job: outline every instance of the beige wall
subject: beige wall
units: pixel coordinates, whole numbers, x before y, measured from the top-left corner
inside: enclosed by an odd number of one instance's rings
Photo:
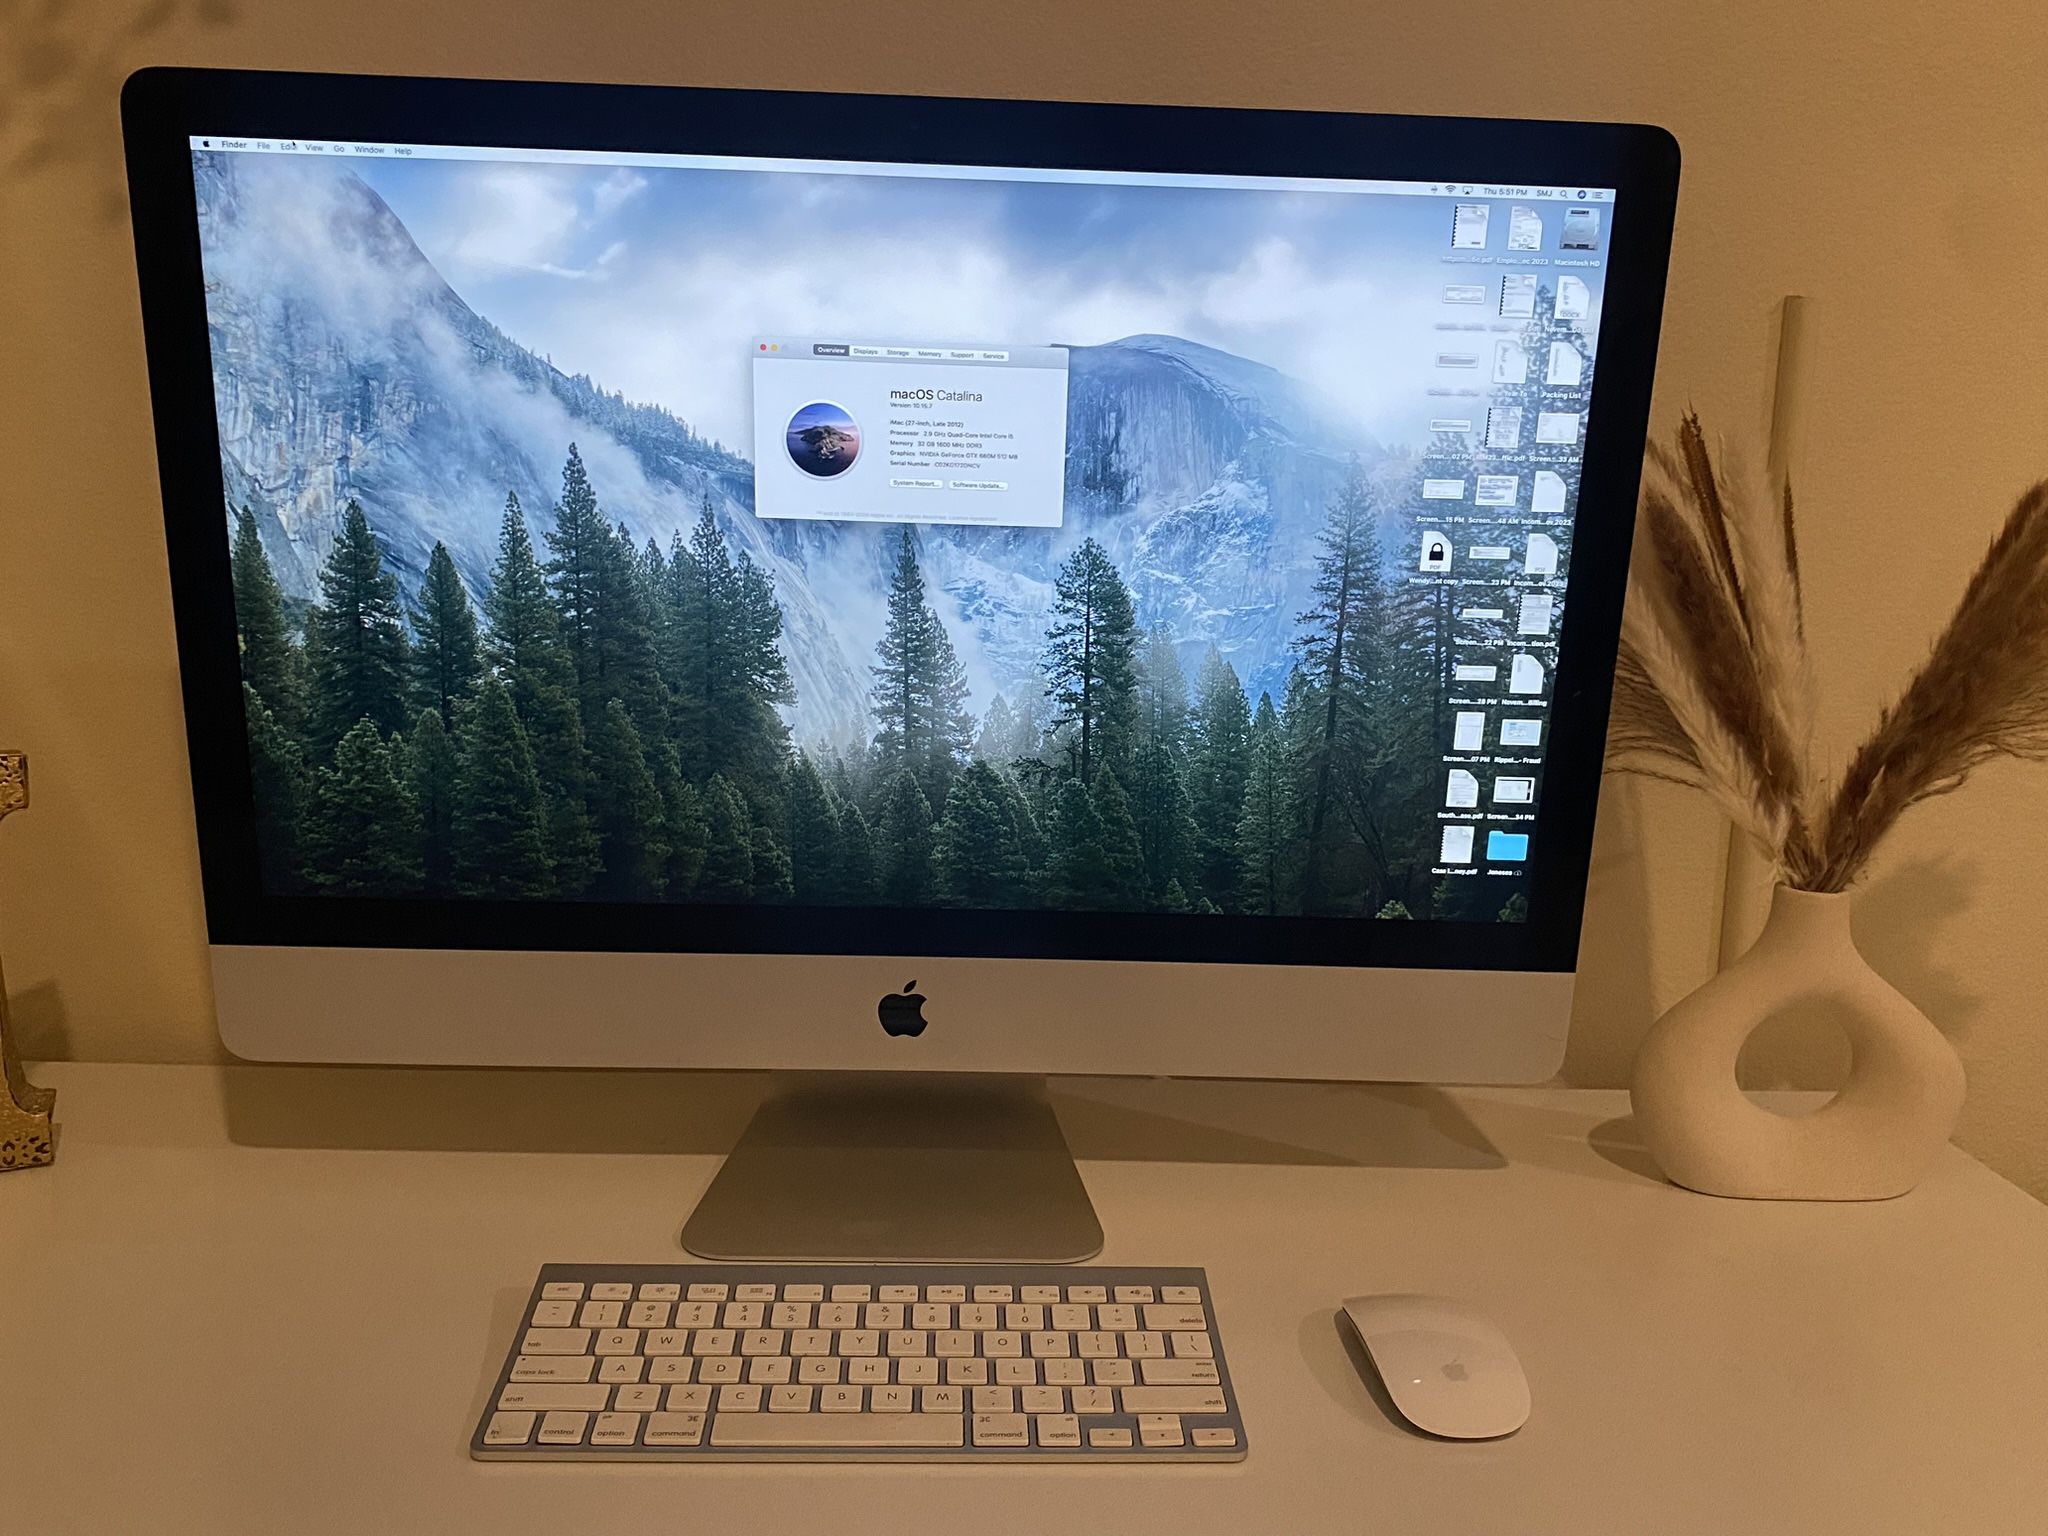
[[[45,6],[14,0],[0,10],[0,737],[34,754],[37,802],[0,836],[0,923],[11,995],[31,1052],[102,1059],[215,1057],[170,622],[118,147],[115,89],[128,68],[154,62],[1639,119],[1674,129],[1687,157],[1658,403],[1662,424],[1690,401],[1731,435],[1760,429],[1779,296],[1802,292],[1816,305],[1802,514],[1828,743],[1835,760],[1925,646],[2010,498],[2048,464],[2048,143],[2039,109],[2048,72],[2048,17],[2030,0],[1929,5],[1876,0],[1672,5],[1634,0],[1462,5],[1011,4],[845,1],[830,7],[538,0],[429,5],[413,0],[113,0]],[[2048,1031],[2038,970],[2048,929],[2048,771],[2010,768],[1919,812],[1880,860],[1857,920],[1872,961],[1953,1034],[1972,1072],[1962,1143],[2048,1197]],[[1726,835],[1713,815],[1681,792],[1611,783],[1603,808],[1569,1077],[1614,1084],[1650,1017],[1711,972],[1718,939]],[[1751,1051],[1758,1082],[1825,1076],[1837,1052],[1826,1038],[1789,1030]]]

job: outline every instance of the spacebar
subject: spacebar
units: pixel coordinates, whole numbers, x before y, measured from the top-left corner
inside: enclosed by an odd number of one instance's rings
[[[964,1416],[956,1414],[719,1414],[713,1418],[710,1444],[715,1447],[746,1448],[955,1448],[964,1446]]]

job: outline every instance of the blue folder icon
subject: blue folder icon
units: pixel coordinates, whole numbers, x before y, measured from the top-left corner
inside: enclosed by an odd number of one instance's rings
[[[1525,834],[1490,831],[1487,836],[1486,857],[1490,862],[1525,862],[1528,856],[1529,836]]]

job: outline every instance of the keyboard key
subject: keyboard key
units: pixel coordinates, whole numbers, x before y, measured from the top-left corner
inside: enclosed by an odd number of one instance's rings
[[[876,1296],[880,1302],[891,1303],[916,1303],[919,1298],[919,1288],[915,1285],[896,1284],[879,1286]]]
[[[1215,1385],[1221,1380],[1213,1360],[1162,1360],[1146,1359],[1139,1364],[1140,1379],[1147,1386],[1198,1385]]]
[[[865,1303],[872,1299],[872,1286],[865,1284],[834,1284],[831,1289],[831,1300],[835,1303]]]
[[[612,1412],[598,1415],[591,1431],[590,1442],[593,1446],[631,1446],[637,1442],[642,1419],[638,1413]]]
[[[612,1404],[614,1411],[635,1413],[655,1411],[661,1407],[663,1390],[660,1386],[632,1385],[618,1387]]]
[[[886,1384],[890,1378],[890,1363],[886,1358],[868,1357],[847,1360],[846,1380],[850,1384]]]
[[[973,1287],[973,1298],[976,1303],[987,1304],[1009,1303],[1013,1298],[1013,1287],[1006,1284],[981,1284]]]
[[[1121,1359],[1105,1359],[1091,1362],[1090,1369],[1093,1382],[1099,1386],[1130,1386],[1135,1379],[1133,1362]]]
[[[581,1327],[603,1330],[617,1327],[623,1314],[623,1303],[615,1300],[593,1300],[584,1303],[577,1320]]]
[[[692,1339],[692,1353],[700,1357],[730,1355],[736,1346],[737,1336],[732,1330],[720,1329],[701,1329],[696,1331]]]
[[[896,1379],[899,1383],[923,1385],[937,1384],[940,1373],[940,1362],[935,1358],[927,1356],[902,1358],[896,1361]]]
[[[718,1305],[710,1302],[694,1302],[677,1305],[672,1325],[679,1329],[695,1329],[716,1327],[718,1318]]]
[[[1164,1336],[1155,1332],[1140,1331],[1124,1334],[1122,1338],[1125,1356],[1130,1359],[1159,1358],[1165,1355]]]
[[[1028,1340],[1031,1356],[1040,1359],[1068,1357],[1071,1352],[1069,1335],[1063,1332],[1033,1332]]]
[[[1033,1422],[1038,1444],[1044,1448],[1079,1448],[1082,1444],[1078,1419],[1072,1414],[1052,1414],[1035,1418]]]
[[[747,1367],[747,1380],[752,1384],[776,1386],[789,1384],[797,1362],[789,1356],[779,1356],[757,1357],[750,1360]]]
[[[1020,1288],[1020,1300],[1024,1303],[1051,1304],[1061,1301],[1060,1288],[1056,1285],[1027,1285]]]
[[[761,1328],[765,1314],[765,1306],[758,1302],[735,1301],[726,1304],[722,1310],[721,1325],[726,1328],[741,1331]]]
[[[740,1353],[745,1356],[781,1355],[785,1335],[779,1330],[757,1328],[746,1331],[740,1342]]]
[[[817,1310],[817,1326],[821,1329],[834,1331],[859,1327],[859,1305],[852,1303],[835,1302],[820,1305]]]
[[[987,1384],[990,1378],[990,1362],[977,1357],[949,1359],[945,1361],[945,1377],[947,1385],[976,1386]]]
[[[588,1427],[590,1415],[586,1412],[561,1410],[548,1412],[543,1416],[537,1438],[540,1444],[563,1445],[574,1445],[582,1443]]]
[[[835,1385],[842,1381],[845,1362],[836,1357],[824,1356],[815,1356],[802,1359],[799,1363],[797,1378],[799,1382],[808,1384]]]
[[[776,1387],[769,1395],[768,1407],[770,1412],[811,1412],[815,1394],[815,1388],[807,1386]]]
[[[686,1353],[688,1336],[687,1330],[671,1329],[650,1331],[643,1341],[643,1353],[650,1357],[680,1355]]]
[[[612,1329],[600,1333],[597,1337],[594,1351],[598,1356],[615,1355],[630,1355],[638,1353],[642,1333],[637,1329]]]
[[[577,1309],[571,1300],[552,1300],[536,1303],[530,1320],[531,1326],[550,1328],[573,1326]]]
[[[1100,1331],[1120,1332],[1134,1330],[1139,1326],[1136,1308],[1129,1305],[1117,1304],[1101,1306],[1096,1309],[1097,1315],[1096,1326]]]
[[[1160,1291],[1160,1300],[1165,1303],[1200,1304],[1203,1299],[1200,1288],[1191,1286],[1161,1286]]]
[[[901,1386],[878,1386],[870,1393],[869,1410],[875,1413],[908,1413],[914,1410],[914,1389]]]
[[[665,1406],[671,1413],[701,1413],[709,1410],[712,1400],[713,1387],[700,1385],[669,1387]]]
[[[696,1378],[700,1383],[720,1385],[738,1383],[742,1379],[744,1360],[730,1355],[701,1358],[697,1364]]]
[[[667,1283],[645,1283],[638,1288],[638,1298],[644,1301],[655,1301],[673,1304],[682,1298],[682,1289],[679,1284]]]
[[[602,1359],[597,1380],[610,1383],[636,1383],[640,1381],[647,1363],[643,1358],[636,1356],[616,1355]]]
[[[1008,1330],[1029,1333],[1044,1330],[1044,1307],[1035,1304],[1015,1303],[1003,1307],[1003,1327]]]
[[[1121,1405],[1126,1414],[1224,1413],[1228,1409],[1221,1387],[1179,1387],[1128,1387],[1121,1390]]]
[[[968,1330],[944,1330],[935,1334],[932,1341],[932,1352],[939,1357],[970,1356],[976,1352],[976,1336]]]
[[[734,1448],[824,1449],[862,1447],[888,1449],[953,1448],[964,1446],[964,1420],[956,1414],[791,1414],[745,1415],[714,1419],[711,1440],[713,1447]]]
[[[991,1358],[1020,1356],[1023,1352],[1023,1338],[1019,1333],[1000,1331],[981,1334],[981,1350],[984,1357]]]
[[[722,1303],[728,1299],[728,1285],[720,1283],[694,1283],[688,1287],[687,1298],[691,1303]]]
[[[718,1390],[717,1406],[719,1413],[744,1412],[758,1412],[762,1409],[764,1391],[762,1387],[750,1385],[725,1385]]]
[[[822,1302],[825,1298],[824,1287],[820,1284],[798,1283],[788,1285],[784,1288],[783,1299],[790,1302],[811,1303]]]
[[[891,1302],[874,1302],[866,1305],[863,1310],[862,1327],[885,1332],[902,1328],[904,1316],[903,1304]]]
[[[1237,1444],[1237,1434],[1234,1428],[1227,1427],[1198,1427],[1191,1431],[1192,1444],[1198,1448],[1231,1448]]]
[[[1075,1335],[1076,1353],[1084,1359],[1097,1359],[1116,1358],[1120,1353],[1117,1334],[1103,1331],[1089,1331]]]
[[[926,1331],[949,1330],[953,1327],[953,1309],[949,1305],[926,1303],[919,1303],[910,1309],[911,1327]]]
[[[585,1296],[585,1286],[579,1282],[552,1282],[542,1286],[542,1298],[548,1300],[581,1301]]]
[[[1066,1394],[1062,1388],[1038,1386],[1021,1389],[1019,1400],[1019,1408],[1027,1414],[1060,1414],[1066,1411]]]
[[[1178,1447],[1186,1443],[1180,1419],[1174,1413],[1142,1414],[1138,1420],[1139,1439],[1142,1446],[1161,1448]]]
[[[770,1303],[776,1300],[776,1286],[772,1284],[754,1283],[735,1286],[734,1300],[744,1303]]]
[[[1107,1289],[1100,1285],[1072,1285],[1067,1288],[1067,1299],[1070,1303],[1099,1305],[1109,1300]]]
[[[844,1386],[821,1389],[819,1399],[820,1411],[827,1414],[843,1413],[848,1414],[859,1413],[863,1408],[865,1389],[858,1386]]]
[[[643,1329],[664,1329],[668,1327],[674,1310],[670,1304],[662,1302],[641,1301],[633,1304],[629,1310],[626,1321],[632,1327]]]
[[[958,1414],[964,1412],[965,1389],[958,1387],[946,1387],[934,1386],[920,1389],[920,1410],[927,1413],[947,1413]]]
[[[1132,1433],[1129,1429],[1117,1428],[1093,1428],[1088,1431],[1088,1443],[1092,1448],[1103,1449],[1130,1448],[1133,1444]]]
[[[1075,1387],[1071,1393],[1071,1407],[1076,1414],[1110,1414],[1116,1412],[1113,1389],[1105,1387]]]
[[[513,1382],[552,1382],[585,1383],[591,1381],[597,1361],[592,1356],[532,1356],[522,1355],[516,1358],[510,1377]]]
[[[1116,1303],[1129,1304],[1151,1303],[1154,1299],[1154,1289],[1147,1285],[1122,1285],[1114,1288],[1114,1295]]]
[[[920,1330],[897,1329],[888,1333],[885,1348],[890,1357],[924,1356],[928,1348],[928,1335]]]
[[[812,1328],[813,1308],[809,1304],[784,1301],[776,1304],[769,1310],[768,1319],[769,1326],[787,1331],[806,1330]]]
[[[659,1383],[674,1383],[687,1382],[692,1379],[695,1363],[694,1357],[670,1356],[650,1361],[647,1381]]]
[[[1029,1420],[1025,1415],[1013,1413],[977,1413],[973,1419],[973,1433],[975,1446],[1000,1447],[1026,1447],[1029,1443]]]
[[[1061,1304],[1049,1307],[1051,1327],[1068,1332],[1079,1332],[1092,1329],[1092,1310],[1089,1306]]]
[[[531,1439],[537,1415],[529,1411],[499,1411],[492,1414],[483,1438],[484,1445],[494,1447],[524,1445]]]
[[[629,1283],[610,1282],[593,1284],[590,1288],[590,1295],[593,1300],[623,1302],[631,1299],[633,1294],[633,1286]]]
[[[642,1436],[642,1444],[648,1446],[693,1446],[701,1443],[703,1437],[704,1415],[698,1412],[667,1412],[649,1415]]]
[[[1206,1359],[1213,1358],[1213,1345],[1208,1332],[1191,1333],[1174,1333],[1169,1335],[1170,1352],[1177,1358],[1193,1358]]]
[[[825,1329],[800,1329],[792,1332],[789,1337],[789,1354],[800,1357],[832,1354],[832,1332]]]
[[[608,1407],[612,1389],[604,1384],[509,1384],[500,1390],[497,1407],[506,1410],[535,1410],[545,1412],[559,1410],[598,1411]]]
[[[1015,1411],[1015,1389],[1004,1386],[985,1386],[972,1389],[972,1410],[977,1414],[1007,1414]]]
[[[1027,1386],[1036,1385],[1039,1379],[1037,1362],[1028,1359],[1006,1358],[993,1361],[995,1384],[1005,1386]]]
[[[976,1304],[962,1305],[958,1310],[958,1328],[967,1331],[988,1331],[999,1327],[999,1310],[994,1304]]]
[[[926,1289],[926,1299],[930,1302],[951,1305],[956,1305],[967,1301],[966,1286],[957,1284],[930,1285]]]
[[[1050,1359],[1041,1363],[1042,1379],[1048,1385],[1072,1386],[1085,1384],[1087,1380],[1086,1362],[1075,1359]]]
[[[1207,1319],[1203,1308],[1196,1306],[1158,1305],[1143,1306],[1144,1329],[1151,1331],[1196,1331],[1206,1329]]]
[[[880,1346],[880,1334],[874,1330],[856,1329],[847,1329],[839,1332],[836,1343],[836,1353],[843,1357],[872,1356],[878,1353]]]

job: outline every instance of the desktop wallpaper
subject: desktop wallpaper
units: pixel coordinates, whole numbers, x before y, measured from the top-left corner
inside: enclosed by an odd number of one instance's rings
[[[275,892],[529,900],[1044,907],[1513,922],[1526,916],[1526,859],[1576,502],[1577,444],[1506,443],[1491,426],[1511,411],[1573,413],[1581,425],[1591,384],[1600,281],[1570,317],[1558,315],[1556,278],[1538,283],[1530,314],[1502,318],[1500,250],[1452,267],[1451,205],[1443,200],[1297,191],[915,178],[482,160],[339,161],[294,155],[194,151],[227,517],[265,884]],[[772,521],[754,515],[748,372],[753,337],[774,333],[1071,347],[1060,528]],[[1497,560],[1550,616],[1541,635],[1517,631],[1505,570],[1433,564],[1432,539]],[[1488,375],[1497,342],[1582,362],[1568,384]],[[1539,463],[1565,488],[1548,507],[1548,569],[1523,559]],[[1491,806],[1459,798],[1459,771],[1505,765]],[[1466,737],[1505,704],[1519,719],[1515,749]],[[1474,505],[1480,476],[1520,476],[1519,505]],[[1447,304],[1447,284],[1492,282],[1483,306]],[[1423,486],[1457,482],[1459,505],[1423,499]]]

